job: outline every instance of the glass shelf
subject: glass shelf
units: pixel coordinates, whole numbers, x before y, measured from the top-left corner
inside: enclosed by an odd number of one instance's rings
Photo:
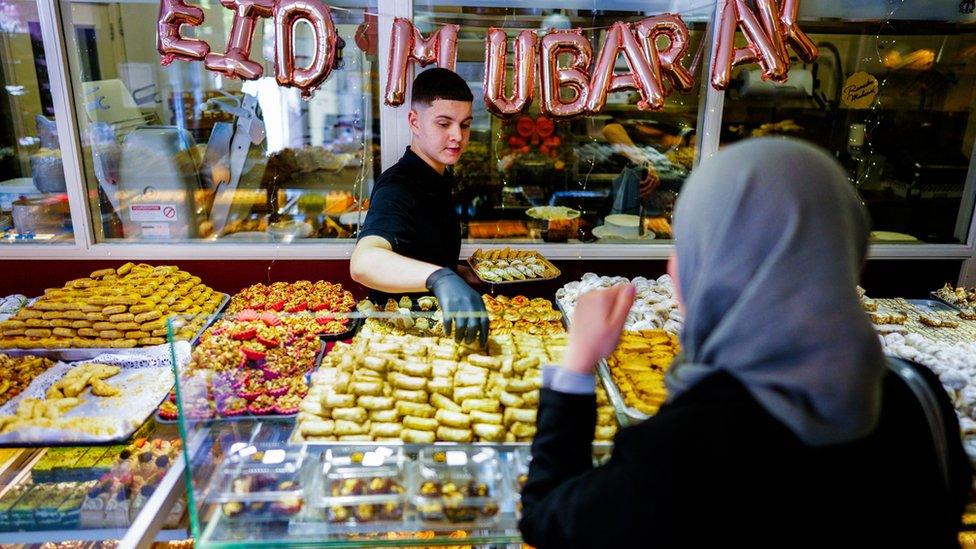
[[[5,449],[0,474],[0,545],[45,542],[117,540],[137,536],[140,540],[171,541],[188,539],[189,533],[185,502],[161,506],[161,502],[177,502],[182,495],[184,486],[178,482],[167,482],[174,465],[178,476],[183,469],[177,449],[167,454],[163,442],[179,441],[179,433],[175,425],[159,425],[151,421],[124,445],[41,448]],[[57,495],[58,506],[49,509],[43,507],[51,502],[51,495]],[[137,459],[141,454],[152,455],[151,461]],[[113,512],[107,510],[108,501],[112,503]],[[34,492],[39,493],[32,499],[28,497]],[[165,463],[158,458],[167,455]],[[159,447],[151,449],[160,440]]]

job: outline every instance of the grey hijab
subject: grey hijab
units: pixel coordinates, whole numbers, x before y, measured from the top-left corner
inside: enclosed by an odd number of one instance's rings
[[[681,340],[683,354],[665,378],[671,400],[719,369],[737,378],[763,408],[809,445],[826,445],[854,440],[872,432],[879,418],[884,360],[879,341],[865,313],[860,308],[855,288],[866,256],[869,227],[868,216],[838,163],[821,150],[796,140],[763,137],[728,146],[697,168],[684,186],[675,210],[675,232],[680,290],[687,311]]]

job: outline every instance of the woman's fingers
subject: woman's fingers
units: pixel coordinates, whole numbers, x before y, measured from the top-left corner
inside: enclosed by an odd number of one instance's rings
[[[622,327],[633,303],[636,291],[635,287],[631,284],[627,284],[614,288],[615,293],[611,311],[608,317],[608,324],[615,327],[617,331]]]

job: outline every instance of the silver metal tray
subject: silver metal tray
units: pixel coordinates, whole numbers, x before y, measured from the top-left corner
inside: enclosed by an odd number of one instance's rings
[[[940,299],[906,299],[905,301],[923,312],[936,312],[957,312],[959,309],[952,305],[945,302]]]
[[[939,297],[936,291],[933,291],[929,293],[933,300],[906,300],[910,302],[917,301],[936,301],[940,303],[944,304],[952,309],[958,311],[962,309],[957,305],[949,302]]]
[[[622,427],[633,425],[641,422],[649,418],[650,416],[626,405],[622,394],[613,380],[608,363],[604,360],[600,360],[596,366],[596,370],[611,403],[614,408],[618,423]],[[554,302],[557,309],[562,315],[563,323],[568,330],[570,326],[570,320],[562,306],[560,301],[557,297]]]
[[[168,349],[162,349],[153,354],[130,354],[131,349],[117,349],[111,354],[107,354],[98,360],[121,367],[121,372],[106,380],[112,386],[120,389],[120,394],[110,397],[92,397],[87,388],[83,393],[82,402],[62,415],[66,419],[99,418],[115,422],[108,425],[105,432],[97,434],[63,428],[32,426],[0,435],[0,447],[58,446],[68,445],[111,444],[123,442],[136,432],[155,411],[171,387],[173,378]],[[43,399],[47,389],[83,362],[60,362],[36,377],[27,389],[0,407],[4,415],[13,415],[22,400],[30,397]]]
[[[126,352],[137,353],[144,347],[135,347],[133,348],[63,348],[59,349],[53,348],[12,349],[0,350],[0,353],[15,357],[30,355],[47,358],[58,361],[73,362],[91,359],[101,354]],[[218,307],[201,327],[191,341],[194,346],[202,334],[215,320],[222,312],[229,302],[231,295],[223,294],[223,299]]]
[[[530,254],[538,258],[546,267],[549,274],[544,277],[529,278],[512,280],[492,281],[481,277],[476,268],[480,260],[475,259],[473,254],[466,260],[468,265],[478,278],[483,282],[492,285],[502,285],[553,280],[561,277],[561,271],[554,264],[539,253],[532,251]],[[482,250],[478,249],[476,252]]]
[[[560,301],[557,296],[553,301],[555,307],[557,311],[559,311],[562,316],[562,322],[568,333],[570,326],[571,320],[565,310],[562,306]]]
[[[605,360],[600,360],[597,365],[597,371],[607,393],[608,398],[613,406],[619,423],[623,427],[638,424],[651,417],[646,414],[628,406],[625,402],[622,394],[614,382],[610,371],[609,366]]]

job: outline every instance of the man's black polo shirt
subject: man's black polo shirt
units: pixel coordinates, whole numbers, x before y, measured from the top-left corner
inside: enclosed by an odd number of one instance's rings
[[[450,174],[441,175],[408,147],[399,161],[380,175],[372,192],[368,212],[358,238],[373,235],[381,237],[390,243],[394,252],[403,256],[456,270],[461,246],[461,233],[459,221],[452,195],[453,179]]]

